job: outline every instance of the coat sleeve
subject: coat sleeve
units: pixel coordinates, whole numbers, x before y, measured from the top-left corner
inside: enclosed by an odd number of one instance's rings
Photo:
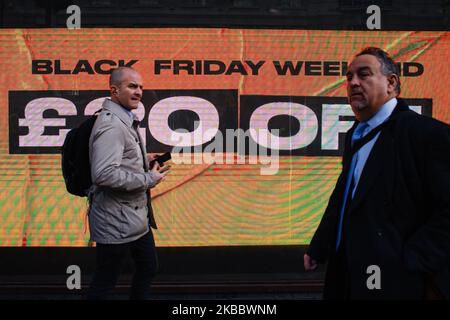
[[[152,172],[133,172],[125,170],[120,167],[125,147],[125,137],[119,125],[114,123],[114,119],[111,118],[107,119],[100,119],[98,126],[96,125],[93,134],[90,152],[91,168],[91,175],[93,183],[98,186],[111,188],[111,189],[130,192],[135,191],[143,191],[155,185],[155,178]]]
[[[425,223],[409,238],[404,247],[403,256],[406,266],[410,269],[415,271],[430,272],[435,272],[447,267],[450,261],[450,147],[450,126],[436,122],[432,129],[424,133],[427,137],[426,160],[423,179],[426,196],[425,210],[427,210],[426,219]]]
[[[330,249],[335,241],[337,224],[343,189],[346,174],[347,174],[343,168],[339,176],[334,189],[331,195],[326,209],[319,225],[313,237],[307,250],[308,255],[315,260],[321,263],[325,263],[330,255]],[[342,160],[343,167],[349,160],[347,155],[349,151],[350,143],[350,138],[358,123],[359,122],[355,122],[351,129],[346,133],[345,144]]]

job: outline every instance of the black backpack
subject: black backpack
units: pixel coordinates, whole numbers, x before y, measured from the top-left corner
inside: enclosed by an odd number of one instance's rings
[[[88,196],[88,189],[92,186],[91,171],[89,157],[89,140],[95,121],[100,110],[97,111],[97,112],[86,120],[79,126],[69,131],[66,136],[61,150],[62,160],[61,158],[62,171],[67,191],[72,194],[77,196],[84,197]]]

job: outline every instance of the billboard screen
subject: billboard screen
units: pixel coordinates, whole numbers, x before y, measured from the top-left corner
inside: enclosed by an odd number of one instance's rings
[[[116,66],[131,66],[141,73],[144,83],[142,103],[136,112],[141,121],[140,129],[149,153],[171,151],[174,162],[168,179],[153,190],[152,201],[158,226],[155,235],[157,246],[219,246],[308,244],[320,220],[340,171],[344,134],[354,122],[346,97],[345,71],[353,55],[366,46],[378,46],[388,51],[399,64],[401,72],[402,96],[418,112],[449,123],[448,77],[450,32],[268,30],[166,28],[162,29],[4,29],[0,31],[1,80],[0,85],[0,246],[89,246],[86,216],[87,201],[67,193],[61,173],[60,148],[68,131],[99,109],[104,98],[108,96],[109,71]],[[258,136],[256,129],[277,130],[277,134],[268,137]],[[267,142],[275,137],[277,148]],[[181,146],[176,142],[185,139]]]

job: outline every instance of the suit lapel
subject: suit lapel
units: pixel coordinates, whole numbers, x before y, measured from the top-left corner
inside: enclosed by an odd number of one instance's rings
[[[384,161],[387,155],[385,150],[392,150],[392,140],[389,136],[389,132],[383,131],[378,138],[374,145],[366,162],[363,170],[353,199],[348,210],[349,214],[356,209],[365,198],[369,192],[376,179],[380,177],[383,166]]]
[[[363,170],[353,199],[348,210],[348,214],[351,214],[361,203],[364,200],[377,178],[381,177],[381,172],[384,166],[385,161],[390,155],[392,150],[394,150],[393,141],[389,128],[394,124],[391,124],[382,130],[370,153]],[[410,109],[402,99],[398,99],[398,103],[392,113],[391,117],[400,112],[408,111]]]

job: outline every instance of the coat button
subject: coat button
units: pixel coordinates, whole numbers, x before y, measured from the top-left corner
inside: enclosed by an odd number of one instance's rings
[[[138,206],[135,206],[135,210],[138,210]]]

